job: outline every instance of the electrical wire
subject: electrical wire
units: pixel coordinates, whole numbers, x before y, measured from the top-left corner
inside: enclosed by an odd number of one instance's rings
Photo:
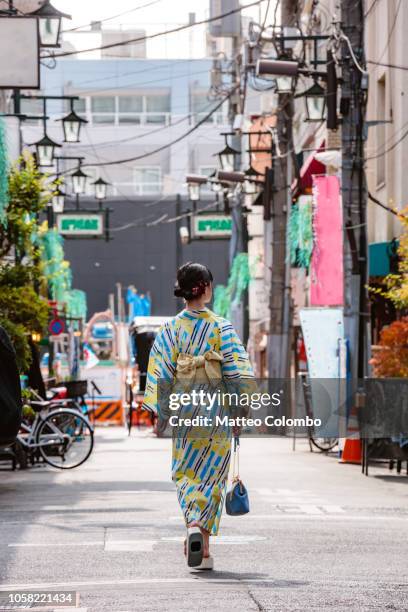
[[[402,0],[399,0],[395,13],[394,18],[392,25],[388,34],[387,41],[385,46],[377,61],[380,62],[387,50],[391,41],[392,35],[395,29],[396,24],[400,9],[402,4]]]
[[[368,191],[367,193],[368,197],[371,201],[379,206],[385,210],[400,218],[400,217],[404,217],[404,215],[400,215],[397,211],[387,206],[380,201],[376,198]]]
[[[372,60],[367,60],[366,64],[368,64],[395,69],[399,70],[408,71],[408,66],[404,66],[391,63],[385,63]]]
[[[154,149],[152,151],[136,156],[119,160],[115,160],[107,162],[95,164],[83,164],[83,167],[90,166],[107,166],[120,164],[140,160],[165,150],[184,139],[192,133],[208,120],[231,96],[238,87],[234,87],[230,93],[219,102],[216,106],[191,128],[189,130],[172,141]]]
[[[97,93],[103,93],[111,91],[117,91],[131,89],[136,86],[138,88],[147,85],[152,85],[157,83],[161,83],[163,84],[167,81],[171,81],[191,76],[191,72],[187,73],[172,75],[147,81],[138,82],[135,84],[127,84],[100,89],[85,90],[80,92],[81,96],[85,96],[90,95]],[[194,75],[208,74],[209,70],[207,69],[199,71],[194,72]]]
[[[372,11],[378,4],[378,0],[373,0],[371,5],[370,6],[367,10],[364,16],[366,19]]]
[[[406,130],[402,136],[394,143],[390,147],[386,149],[382,152],[378,154],[371,156],[366,157],[366,161],[377,159],[385,155],[395,149],[408,135],[408,130]]]
[[[142,5],[115,15],[106,18],[93,20],[94,22],[101,23],[107,22],[123,16],[129,14],[133,13],[144,8],[157,4],[164,0],[153,0],[149,2]],[[66,30],[63,30],[62,33],[66,33],[73,32],[80,30],[83,28],[90,27],[92,24],[92,22],[83,25],[74,27]]]
[[[267,0],[257,0],[248,4],[247,4],[218,15],[192,23],[185,24],[168,30],[123,41],[102,45],[96,47],[80,50],[76,50],[59,53],[54,55],[55,58],[61,57],[65,57],[73,55],[77,56],[78,54],[123,46],[134,43],[153,39],[158,37],[180,32],[193,27],[210,23],[242,11],[253,6],[258,5]]]
[[[355,65],[360,72],[365,76],[369,74],[359,63],[352,47],[350,40],[347,35],[343,32],[340,33],[340,39],[345,40],[347,44],[352,58]]]
[[[94,79],[88,79],[84,81],[80,81],[75,83],[75,87],[77,88],[102,81],[106,81],[114,79],[121,78],[125,76],[131,76],[147,72],[151,72],[172,66],[178,66],[181,64],[186,64],[194,62],[199,62],[204,60],[196,59],[189,59],[177,60],[179,59],[161,63],[156,66],[149,66],[140,70],[124,72],[117,73],[110,76],[105,76]],[[60,90],[61,86],[57,85],[50,88],[46,91]],[[147,61],[145,60],[136,60],[134,61]]]
[[[211,209],[216,207],[218,203],[216,202],[212,202],[205,207],[198,208],[194,211],[189,211],[180,215],[176,217],[168,218],[168,213],[164,213],[153,221],[147,221],[151,216],[129,222],[122,226],[111,228],[110,231],[118,232],[123,231],[132,227],[156,227],[161,224],[166,223],[173,223],[182,219],[186,218],[203,211]],[[167,199],[171,196],[166,196]]]

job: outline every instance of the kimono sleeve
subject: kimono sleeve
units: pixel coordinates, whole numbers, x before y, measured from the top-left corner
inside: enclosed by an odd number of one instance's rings
[[[233,327],[228,321],[224,321],[221,327],[220,348],[223,359],[222,364],[222,370],[224,382],[227,390],[236,400],[230,402],[229,408],[233,416],[249,416],[250,412],[251,400],[252,395],[257,389],[253,371],[247,352]]]
[[[224,379],[231,379],[254,378],[254,373],[248,355],[242,343],[233,327],[229,321],[223,320],[220,329],[220,351],[223,357],[222,364],[222,370]]]
[[[174,330],[167,324],[160,329],[150,352],[147,375],[145,393],[142,407],[156,413],[162,418],[163,412],[167,412],[167,405],[166,394],[161,392],[164,387],[169,387],[168,383],[172,383],[175,374],[177,359],[177,353]]]

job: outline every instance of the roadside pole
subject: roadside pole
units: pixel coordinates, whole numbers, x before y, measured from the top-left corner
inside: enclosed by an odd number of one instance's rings
[[[273,198],[272,239],[272,261],[267,263],[271,270],[271,282],[269,306],[270,310],[270,321],[268,339],[268,375],[270,379],[289,379],[291,311],[290,268],[287,259],[287,222],[290,212],[291,198],[290,187],[292,180],[292,163],[291,158],[292,136],[293,97],[292,93],[279,94],[278,101],[277,126],[277,141],[276,145],[277,157],[274,161],[276,171]],[[296,26],[296,17],[298,6],[298,0],[283,0],[281,7],[281,26]]]
[[[248,253],[248,236],[247,219],[243,209],[243,193],[235,191],[233,202],[231,207],[232,227],[232,231],[230,243],[229,262],[229,267],[231,271],[235,256],[240,253]],[[232,82],[235,89],[229,100],[229,118],[232,130],[237,117],[243,115],[244,109],[244,92],[242,86],[240,64],[241,26],[240,31],[233,38],[232,53],[234,58],[233,67]],[[249,335],[249,308],[248,291],[245,291],[242,301],[238,304],[232,307],[231,319],[238,334],[245,345],[247,344]],[[231,146],[236,150],[241,152],[241,154],[234,159],[234,171],[241,171],[242,148],[242,136],[240,131],[231,137]]]
[[[348,37],[349,41],[343,40],[342,55],[342,86],[341,109],[343,119],[342,126],[342,185],[343,223],[345,228],[344,257],[345,305],[344,311],[345,321],[345,333],[349,343],[352,384],[353,394],[358,390],[358,379],[362,380],[367,373],[368,357],[366,343],[368,339],[367,326],[369,319],[369,305],[367,287],[368,268],[367,235],[367,195],[364,166],[364,128],[368,82],[368,76],[365,70],[364,45],[364,0],[341,0],[341,25],[343,33]],[[353,50],[355,58],[351,57],[350,46]]]

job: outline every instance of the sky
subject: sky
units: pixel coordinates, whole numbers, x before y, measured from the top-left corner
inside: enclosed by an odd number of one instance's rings
[[[195,13],[197,21],[209,17],[209,0],[117,0],[113,2],[109,0],[53,0],[53,4],[60,10],[73,16],[71,21],[64,20],[63,29],[69,29],[88,24],[92,21],[102,20],[129,11],[129,13],[103,23],[103,28],[124,29],[144,29],[149,34],[165,30],[188,22],[190,13]],[[148,42],[147,52],[149,57],[163,58],[184,57],[205,57],[205,27],[197,26],[183,33],[165,36]],[[74,44],[76,48],[87,48],[99,45],[99,35],[85,33],[88,28],[82,28],[79,33],[65,33],[65,39]],[[245,10],[242,14],[253,17],[257,21],[263,19],[268,1],[263,0],[261,4]],[[242,0],[241,5],[250,4],[252,0]],[[98,56],[93,54],[87,58]]]

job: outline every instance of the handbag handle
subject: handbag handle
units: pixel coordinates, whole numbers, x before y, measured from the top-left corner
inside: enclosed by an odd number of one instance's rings
[[[239,480],[239,456],[240,440],[238,436],[234,436],[233,460],[232,465],[232,481]]]

